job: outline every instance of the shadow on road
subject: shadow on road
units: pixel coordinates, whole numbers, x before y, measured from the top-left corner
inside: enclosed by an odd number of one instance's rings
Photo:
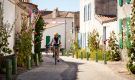
[[[83,64],[84,63],[79,63],[71,62],[67,62],[65,60],[65,64],[66,63],[69,65],[69,69],[68,67],[62,74],[61,72],[61,76],[63,77],[63,80],[76,80],[77,78],[78,66]]]

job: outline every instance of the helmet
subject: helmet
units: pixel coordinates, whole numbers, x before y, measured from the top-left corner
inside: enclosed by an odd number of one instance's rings
[[[58,35],[58,33],[54,33],[54,35]]]

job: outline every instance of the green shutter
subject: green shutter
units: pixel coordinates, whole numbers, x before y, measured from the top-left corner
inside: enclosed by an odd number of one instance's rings
[[[127,4],[130,4],[131,0],[126,0]]]
[[[129,30],[130,24],[130,17],[127,17],[126,24],[126,38],[127,48],[130,48],[131,47],[130,36],[130,28]]]
[[[46,45],[49,45],[50,41],[50,36],[46,36]]]
[[[119,0],[119,6],[123,6],[123,0]]]
[[[119,34],[120,32],[119,41],[119,47],[122,48],[123,48],[123,44],[122,33],[123,32],[122,29],[122,19],[119,19]]]

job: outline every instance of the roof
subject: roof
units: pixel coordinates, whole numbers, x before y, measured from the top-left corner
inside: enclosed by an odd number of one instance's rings
[[[21,2],[26,8],[26,6],[32,8],[33,9],[37,9],[38,11],[38,5],[32,3],[26,2]]]
[[[73,12],[65,11],[58,11],[58,15],[59,14],[57,17],[59,18],[72,17],[74,16]],[[40,11],[41,15],[45,18],[53,18],[53,17],[52,14],[53,16],[53,11]]]
[[[115,21],[117,20],[117,17],[116,16],[108,15],[95,15],[96,19],[102,24]]]
[[[56,23],[54,24],[47,24],[44,28],[46,29],[55,27],[59,27],[59,25],[63,25],[65,23]]]

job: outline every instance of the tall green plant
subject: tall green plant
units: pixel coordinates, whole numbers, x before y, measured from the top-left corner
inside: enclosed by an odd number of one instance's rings
[[[120,54],[119,47],[117,43],[117,39],[115,35],[115,32],[113,30],[110,34],[109,41],[108,39],[108,44],[110,48],[111,58],[113,61],[119,61],[121,59]]]
[[[131,43],[131,48],[128,49],[129,61],[128,65],[127,65],[129,68],[131,72],[135,74],[135,22],[134,24],[135,20],[135,0],[134,1],[132,12],[131,16],[132,15],[131,17],[130,26],[131,33],[130,37]]]
[[[18,39],[17,43],[18,47],[17,45],[18,49],[19,54],[18,52],[17,56],[18,55],[17,57],[18,61],[18,66],[25,67],[27,66],[27,63],[26,62],[28,61],[28,57],[32,55],[32,28],[31,27],[27,27],[27,26],[26,22],[25,21],[22,25],[22,29],[20,33],[18,33],[18,37],[17,41]],[[25,23],[26,25],[24,25]]]
[[[89,46],[91,57],[90,55],[91,59],[95,59],[96,57],[96,59],[102,57],[101,55],[100,57],[100,51],[101,53],[102,49],[100,49],[99,45],[100,41],[99,34],[96,30],[93,30],[90,34],[89,32],[88,39],[88,48]],[[99,56],[96,56],[97,55]]]
[[[42,33],[44,24],[44,20],[43,20],[42,16],[40,16],[36,23],[35,29],[35,33],[34,42],[35,50],[34,50],[37,55],[38,53],[39,59],[40,62],[42,59],[41,51],[41,47]]]
[[[99,44],[100,42],[99,37],[99,33],[95,30],[93,30],[90,34],[89,32],[88,39],[88,46],[90,49],[90,51],[94,51],[99,49]]]

